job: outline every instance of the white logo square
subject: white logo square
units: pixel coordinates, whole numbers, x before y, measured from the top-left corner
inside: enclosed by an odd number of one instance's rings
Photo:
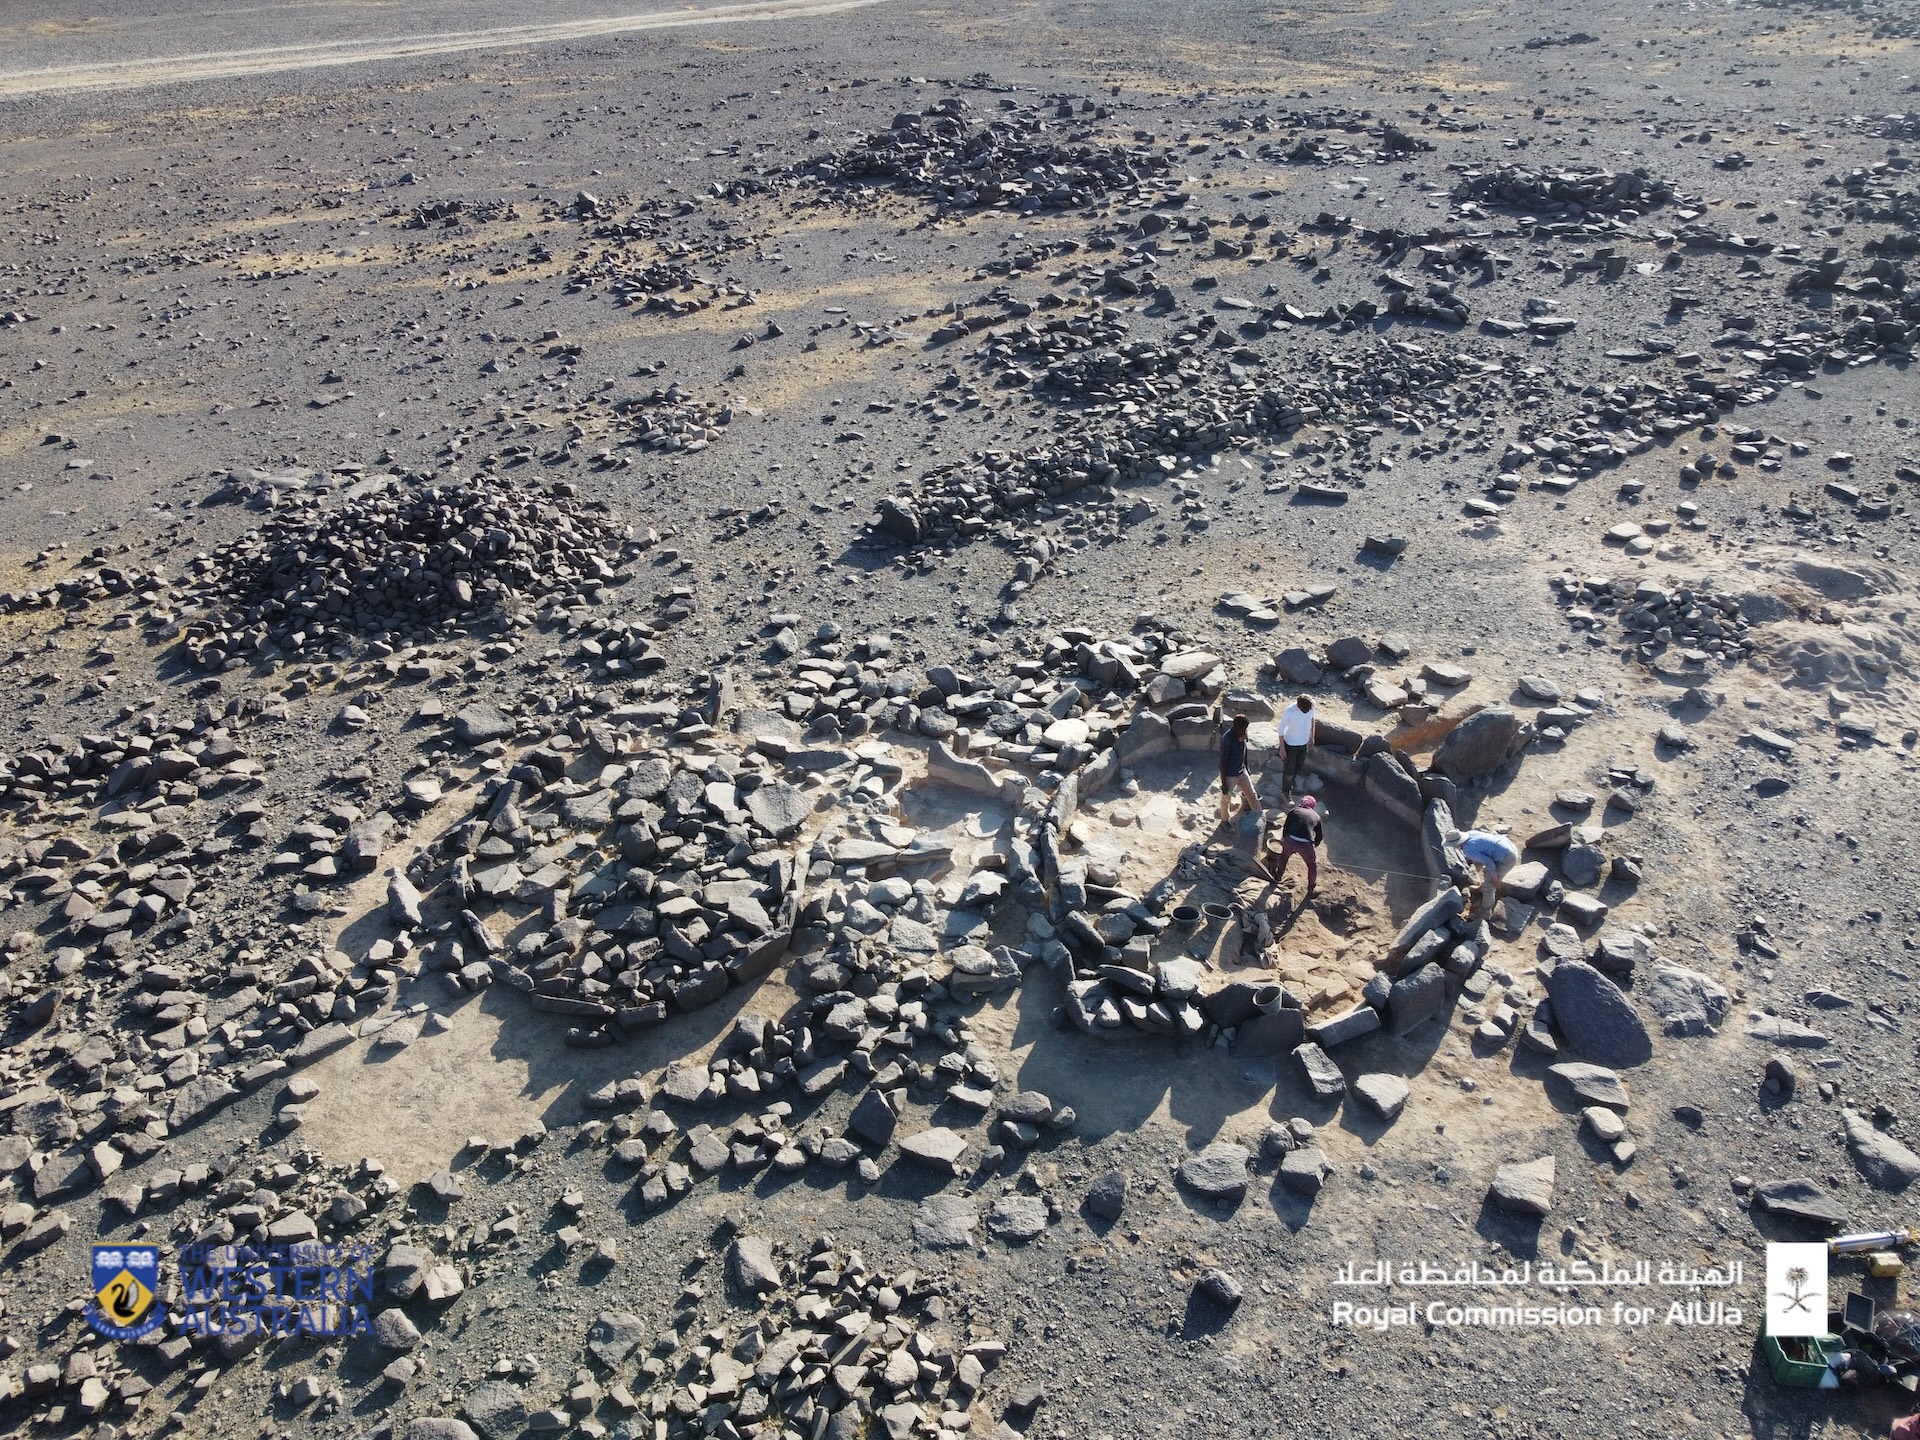
[[[1766,1272],[1766,1332],[1776,1337],[1809,1337],[1829,1333],[1828,1276],[1828,1252],[1825,1243],[1771,1243],[1767,1243]]]

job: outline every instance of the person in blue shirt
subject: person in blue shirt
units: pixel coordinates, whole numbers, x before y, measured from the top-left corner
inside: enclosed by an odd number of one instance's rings
[[[1237,791],[1243,802],[1241,813],[1259,815],[1260,807],[1248,774],[1248,718],[1244,715],[1235,717],[1220,730],[1219,757],[1221,791],[1220,804],[1220,824],[1225,827],[1233,820],[1232,801]]]
[[[1520,850],[1509,837],[1491,831],[1471,830],[1464,832],[1455,832],[1449,843],[1456,845],[1469,863],[1479,867],[1483,876],[1477,899],[1489,912],[1497,897],[1499,883],[1520,860]],[[1475,906],[1469,905],[1469,914],[1474,913]]]

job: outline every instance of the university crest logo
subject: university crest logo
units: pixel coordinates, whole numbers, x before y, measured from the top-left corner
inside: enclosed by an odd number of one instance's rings
[[[157,1296],[159,1261],[159,1247],[143,1245],[97,1244],[92,1247],[92,1282],[95,1302],[87,1310],[88,1323],[101,1335],[117,1340],[135,1340],[149,1333],[161,1323],[164,1313]]]

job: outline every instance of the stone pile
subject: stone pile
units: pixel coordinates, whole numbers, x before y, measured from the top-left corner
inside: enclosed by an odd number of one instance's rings
[[[1920,193],[1910,186],[1900,188],[1900,179],[1910,175],[1910,170],[1883,163],[1827,176],[1823,184],[1842,190],[1846,198],[1837,205],[1840,214],[1847,220],[1859,223],[1894,223],[1909,232],[1920,227]],[[1826,197],[1817,197],[1808,209],[1813,213],[1822,213],[1828,209]]]
[[[1129,329],[1119,310],[1102,306],[1085,314],[1054,316],[1043,320],[1027,319],[997,331],[975,355],[982,368],[1006,372],[1001,384],[1043,384],[1066,393],[1082,393],[1087,387],[1089,368],[1111,374],[1127,373],[1164,374],[1183,358],[1175,349],[1146,342],[1124,343]]]
[[[1466,171],[1454,189],[1454,198],[1550,218],[1578,220],[1586,216],[1637,215],[1683,199],[1670,183],[1641,170],[1617,173],[1601,169],[1542,170],[1520,165],[1505,165],[1490,171]]]
[[[1349,165],[1374,160],[1402,159],[1413,154],[1435,149],[1432,143],[1386,120],[1369,124],[1355,121],[1339,128],[1347,133],[1365,136],[1372,144],[1350,144],[1330,138],[1326,133],[1309,133],[1293,137],[1290,143],[1264,144],[1255,152],[1261,159],[1278,159],[1292,164]]]
[[[973,1338],[964,1305],[948,1296],[945,1285],[913,1269],[882,1271],[828,1234],[789,1246],[740,1232],[730,1240],[722,1278],[737,1307],[711,1326],[684,1308],[650,1345],[640,1319],[624,1312],[601,1315],[589,1332],[586,1346],[605,1384],[589,1374],[549,1410],[533,1411],[517,1389],[496,1382],[479,1388],[509,1390],[513,1424],[485,1427],[488,1436],[516,1433],[529,1422],[535,1430],[564,1429],[600,1408],[627,1417],[621,1428],[664,1435],[718,1434],[815,1436],[835,1440],[864,1436],[953,1440],[972,1433],[990,1373],[1008,1353],[1004,1341]],[[497,1412],[502,1398],[474,1392],[463,1409],[475,1421]]]
[[[1513,497],[1515,470],[1538,470],[1544,487],[1563,494],[1579,481],[1653,449],[1661,441],[1712,425],[1730,441],[1726,456],[1709,451],[1682,465],[1678,478],[1687,485],[1716,474],[1733,479],[1741,464],[1777,469],[1788,444],[1761,429],[1724,418],[1736,409],[1765,402],[1778,394],[1785,377],[1760,378],[1768,370],[1798,373],[1823,363],[1850,363],[1879,354],[1878,350],[1828,352],[1811,324],[1779,342],[1760,340],[1743,328],[1728,331],[1741,355],[1757,367],[1731,372],[1692,368],[1680,373],[1677,385],[1644,373],[1610,384],[1593,383],[1580,392],[1577,413],[1546,424],[1525,423],[1503,447],[1499,468],[1484,498],[1468,502],[1468,509],[1493,514]],[[1855,329],[1854,341],[1875,345],[1871,321]],[[1651,359],[1651,350],[1616,352],[1630,358]]]
[[[730,406],[694,399],[676,384],[615,402],[614,412],[629,419],[633,441],[646,449],[670,453],[696,453],[721,439],[734,416]]]
[[[964,100],[951,96],[919,114],[897,114],[890,129],[871,134],[851,148],[819,156],[794,169],[793,176],[839,190],[875,181],[930,200],[939,208],[961,210],[1001,205],[1038,210],[1080,207],[1110,195],[1134,193],[1147,181],[1169,175],[1174,162],[1165,148],[1101,144],[1075,137],[1059,138],[1062,130],[1105,120],[1105,111],[1086,100],[1077,109],[1066,99],[1049,108],[1021,107],[1008,100],[999,115],[977,126],[969,123]]]
[[[1758,646],[1736,596],[1714,593],[1711,581],[1704,578],[1693,586],[1671,589],[1645,579],[1559,575],[1550,582],[1571,625],[1592,633],[1602,633],[1610,619],[1618,625],[1638,662],[1651,665],[1672,654],[1686,667],[1704,670],[1712,663],[1736,664],[1754,654]]]
[[[458,932],[428,952],[427,964],[461,986],[479,987],[499,979],[529,994],[533,1008],[578,1019],[575,1043],[608,1043],[710,1003],[732,986],[765,975],[785,953],[794,931],[807,874],[792,844],[821,796],[788,781],[788,772],[805,780],[807,761],[850,767],[852,756],[806,757],[792,770],[765,752],[694,760],[639,746],[632,735],[603,722],[587,731],[588,774],[570,780],[571,746],[537,745],[522,752],[503,778],[482,790],[471,817],[438,839],[430,858],[447,867],[444,888],[462,917]],[[512,721],[498,712],[471,706],[456,717],[456,735],[484,745],[511,733]],[[540,923],[507,948],[486,918],[513,906],[539,908]]]
[[[214,671],[235,663],[331,653],[408,634],[435,633],[513,602],[591,595],[623,578],[617,567],[638,549],[600,505],[580,501],[564,482],[545,489],[474,480],[410,490],[390,485],[330,508],[308,505],[278,514],[264,526],[194,562],[183,583],[183,647],[195,664]]]
[[[1008,1154],[1028,1151],[1073,1129],[1077,1116],[1038,1092],[1004,1093],[998,1067],[953,1007],[969,998],[961,972],[943,984],[927,967],[933,952],[903,955],[882,942],[846,944],[795,966],[796,987],[805,997],[778,1020],[750,1012],[740,1017],[705,1062],[676,1063],[662,1072],[609,1083],[586,1098],[588,1109],[613,1112],[582,1132],[589,1143],[604,1144],[645,1210],[666,1206],[709,1176],[791,1175],[812,1164],[856,1172],[864,1183],[879,1179],[881,1157],[949,1178],[989,1170]],[[986,1145],[947,1125],[914,1129],[908,1100],[931,1106],[946,1104],[991,1125]]]
[[[1845,16],[1849,23],[1870,23],[1874,39],[1912,39],[1920,37],[1920,21],[1903,7],[1892,4],[1885,0],[1757,0],[1762,8],[1786,11],[1804,10]]]
[[[1244,348],[1203,360],[1198,342],[1136,342],[1114,350],[1088,350],[1066,357],[1039,376],[1035,392],[1073,401],[1090,423],[1080,432],[1017,452],[993,451],[925,473],[912,487],[881,499],[871,531],[887,544],[914,547],[935,540],[973,540],[988,534],[998,522],[1043,514],[1063,500],[1112,507],[1121,524],[1137,524],[1155,513],[1150,502],[1113,494],[1118,484],[1157,483],[1224,450],[1243,449],[1312,424],[1372,434],[1381,420],[1416,430],[1452,423],[1463,403],[1483,404],[1497,392],[1520,394],[1538,383],[1511,360],[1431,352],[1423,346],[1381,339],[1354,357],[1306,357],[1284,387],[1257,378],[1258,353]],[[1452,448],[1450,435],[1421,446],[1422,458]]]
[[[496,200],[469,202],[458,199],[423,202],[406,212],[394,211],[395,215],[404,214],[401,229],[424,230],[436,226],[443,229],[455,229],[466,224],[485,224],[520,219],[518,211],[509,203]]]
[[[46,609],[85,610],[95,605],[126,601],[149,607],[159,601],[167,583],[160,575],[110,564],[107,553],[98,550],[81,563],[76,573],[50,584],[21,591],[0,592],[0,613],[11,614]]]

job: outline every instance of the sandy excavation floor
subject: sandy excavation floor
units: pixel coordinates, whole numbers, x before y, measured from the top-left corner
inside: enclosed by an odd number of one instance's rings
[[[0,23],[0,678],[0,1429],[47,1436],[893,1440],[1431,1433],[1576,1440],[1883,1435],[1916,1401],[1877,1379],[1802,1391],[1770,1379],[1761,1337],[1767,1243],[1913,1223],[1919,619],[1910,335],[1919,323],[1914,8],[1887,0],[1664,9],[1383,2],[1298,12],[1244,4],[950,6],[913,0],[662,7],[318,4],[293,7],[30,8]],[[197,1334],[188,1247],[303,1245],[358,1246],[371,1271],[365,1334]],[[1219,825],[1214,746],[1223,712],[1254,718],[1262,799],[1278,801],[1273,717],[1304,692],[1324,725],[1308,781],[1329,816],[1318,891],[1257,875],[1253,824]],[[1525,1306],[1600,1308],[1590,1324],[1450,1320],[1516,1291],[1338,1283],[1346,1265],[1529,1267]],[[152,1328],[122,1341],[90,1324],[91,1246],[158,1250]],[[1486,921],[1455,916],[1453,826],[1509,836],[1521,858]],[[1743,1266],[1740,1283],[1609,1288],[1546,1268]],[[1911,1307],[1914,1280],[1835,1260],[1829,1297]]]

